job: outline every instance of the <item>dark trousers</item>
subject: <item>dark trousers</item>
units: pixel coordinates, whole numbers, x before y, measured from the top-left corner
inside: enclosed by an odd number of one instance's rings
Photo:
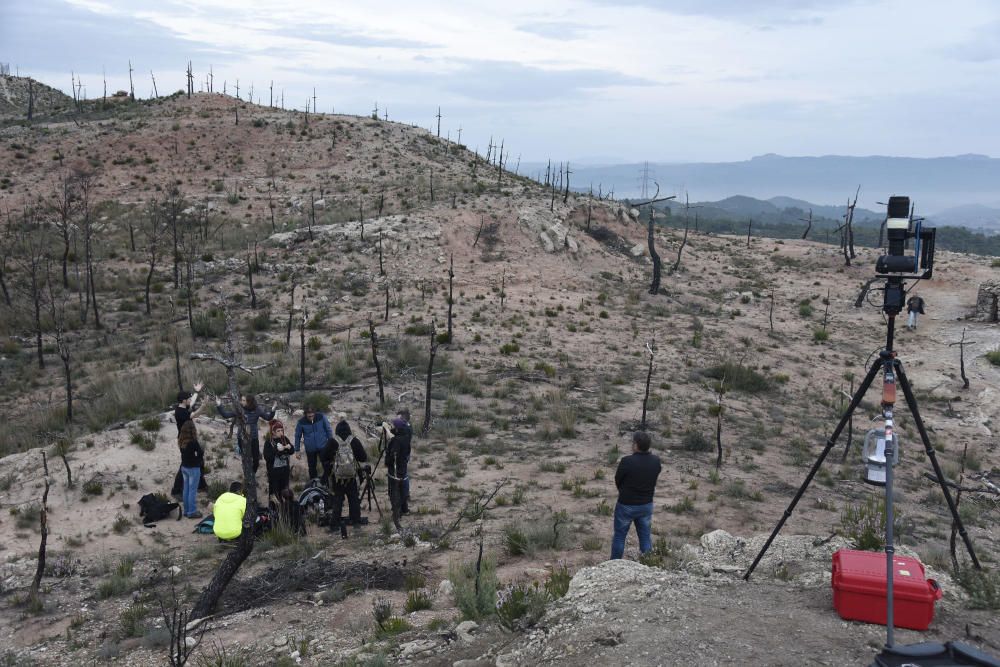
[[[339,528],[342,517],[343,504],[345,495],[348,501],[350,522],[356,525],[360,525],[361,519],[361,507],[358,483],[355,478],[347,482],[334,480],[331,486],[331,492],[333,497],[331,509],[332,515],[331,529]]]
[[[309,463],[309,479],[317,479],[319,476],[319,456],[321,452],[317,450],[311,453],[307,448],[306,453],[306,459]],[[323,466],[325,470],[327,466]]]
[[[183,478],[180,465],[175,477],[171,493],[173,495],[178,495],[182,494],[184,485],[183,482]],[[202,469],[198,485],[198,491],[207,491],[208,487],[204,470]]]
[[[405,479],[394,479],[388,476],[388,494],[390,502],[393,523],[398,529],[399,525],[399,519],[405,505],[406,500],[405,491]]]
[[[290,466],[282,466],[275,468],[268,469],[268,491],[269,495],[279,496],[283,490],[289,488],[290,480]]]

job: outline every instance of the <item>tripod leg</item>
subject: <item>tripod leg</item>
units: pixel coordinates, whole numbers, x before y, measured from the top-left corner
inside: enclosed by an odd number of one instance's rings
[[[827,441],[823,451],[814,463],[806,478],[771,534],[751,565],[743,576],[743,580],[748,580],[754,570],[791,514],[807,488],[829,453],[834,446],[840,434],[872,383],[876,375],[882,367],[881,361],[874,363],[851,400],[850,404],[837,425],[833,433]]]
[[[975,553],[970,539],[961,519],[944,477],[918,409],[917,403],[910,384],[900,361],[896,360],[894,364],[900,384],[903,390],[907,404],[913,418],[938,482],[944,494],[949,509],[976,570],[982,568]]]

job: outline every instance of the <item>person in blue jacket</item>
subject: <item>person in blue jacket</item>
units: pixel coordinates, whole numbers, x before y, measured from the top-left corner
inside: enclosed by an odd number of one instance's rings
[[[317,412],[315,406],[307,403],[304,407],[304,416],[298,420],[295,430],[294,449],[296,456],[300,457],[300,446],[304,443],[308,464],[308,471],[310,479],[315,479],[320,477],[317,471],[317,464],[327,443],[333,436],[333,431],[327,418],[323,413]],[[330,472],[324,464],[323,479],[325,484]]]

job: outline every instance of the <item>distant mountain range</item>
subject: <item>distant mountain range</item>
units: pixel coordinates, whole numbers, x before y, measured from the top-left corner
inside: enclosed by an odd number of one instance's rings
[[[936,223],[1000,230],[1000,159],[975,154],[933,158],[825,156],[817,157],[787,157],[770,154],[739,162],[715,163],[648,163],[647,193],[651,195],[657,181],[663,194],[678,194],[681,200],[685,192],[701,201],[720,201],[736,195],[742,195],[783,208],[813,209],[815,214],[838,219],[860,184],[859,206],[871,212],[883,210],[879,203],[894,194],[909,195],[914,202],[917,214],[932,217]],[[571,188],[586,191],[593,185],[594,193],[614,190],[615,198],[635,198],[641,195],[644,165],[636,163],[611,165],[571,164]],[[545,171],[545,164],[523,164],[520,171],[534,177]]]

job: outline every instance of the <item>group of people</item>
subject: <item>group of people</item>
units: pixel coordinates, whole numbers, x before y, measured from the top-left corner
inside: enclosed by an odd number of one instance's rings
[[[251,456],[253,472],[256,476],[262,456],[266,464],[268,492],[279,504],[292,500],[291,479],[292,458],[301,459],[301,451],[305,450],[309,479],[329,490],[332,496],[330,527],[341,527],[344,501],[348,503],[350,524],[362,526],[360,482],[369,481],[372,470],[364,443],[352,429],[345,413],[340,413],[333,428],[327,416],[308,403],[304,406],[303,415],[296,423],[293,442],[285,433],[284,424],[276,418],[276,402],[269,410],[258,406],[254,395],[240,396],[240,411],[225,407],[220,399],[216,399],[216,410],[221,417],[235,421],[241,411],[244,429],[236,429],[235,450],[239,454],[247,450]],[[205,403],[195,409],[202,383],[195,383],[193,392],[178,392],[175,413],[181,462],[171,493],[182,502],[184,516],[195,520],[204,517],[197,507],[197,491],[207,489],[204,471],[204,450],[199,442],[195,418],[205,411]],[[411,453],[412,433],[409,410],[401,407],[392,423],[383,422],[380,437],[380,450],[385,456],[390,501],[396,525],[400,516],[409,512],[409,488],[408,465]],[[267,422],[268,430],[261,450],[259,423]],[[243,493],[241,485],[239,491],[231,490],[219,498]]]

